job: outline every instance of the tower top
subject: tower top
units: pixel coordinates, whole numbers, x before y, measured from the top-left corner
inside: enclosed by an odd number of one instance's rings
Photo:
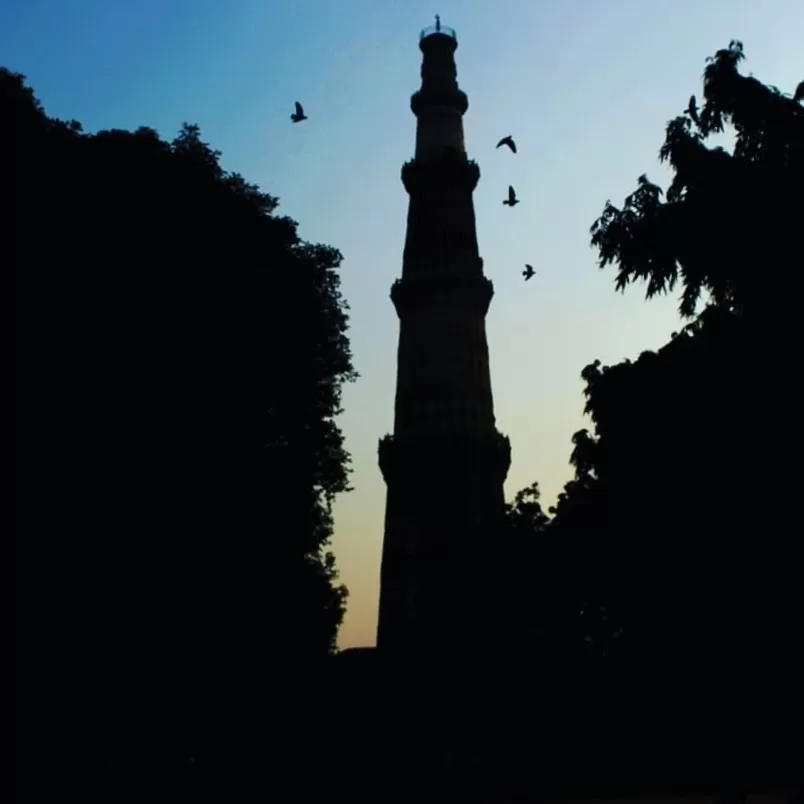
[[[424,28],[420,33],[420,43],[427,38],[438,35],[448,37],[448,38],[457,42],[457,38],[455,30],[441,24],[440,15],[436,14],[435,17],[435,24]]]

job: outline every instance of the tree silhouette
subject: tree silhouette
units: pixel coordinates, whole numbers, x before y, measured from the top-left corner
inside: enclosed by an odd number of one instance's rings
[[[592,226],[592,243],[599,251],[601,267],[618,264],[617,289],[639,279],[647,282],[647,297],[672,290],[679,281],[682,287],[680,311],[687,318],[694,316],[701,294],[707,295],[708,303],[737,313],[758,310],[758,316],[779,305],[777,289],[766,272],[800,258],[798,239],[802,210],[800,191],[804,170],[804,113],[801,84],[792,97],[737,71],[744,56],[742,43],[733,41],[708,61],[703,80],[704,105],[699,111],[693,95],[685,113],[669,122],[659,159],[668,162],[676,173],[663,202],[663,190],[643,176],[621,209],[608,202],[600,219]],[[728,125],[734,138],[733,151],[705,145],[708,138],[725,132]]]
[[[584,369],[586,408],[595,430],[575,433],[572,460],[576,473],[558,499],[548,531],[567,559],[559,568],[566,586],[607,614],[609,636],[619,635],[618,653],[636,660],[742,668],[772,651],[778,656],[797,651],[799,608],[792,571],[794,547],[788,524],[796,515],[795,484],[790,473],[765,468],[788,465],[800,444],[791,422],[795,412],[788,382],[792,344],[797,332],[797,294],[784,292],[793,266],[802,264],[799,230],[804,216],[804,114],[800,86],[795,99],[738,72],[743,47],[736,41],[711,59],[704,72],[702,109],[692,97],[685,114],[670,122],[660,156],[674,167],[674,177],[666,195],[644,175],[621,209],[608,202],[591,235],[603,267],[616,264],[618,290],[638,280],[646,281],[648,298],[681,287],[680,313],[691,321],[661,349],[607,368],[597,361]],[[707,138],[728,132],[734,137],[733,149],[707,146]]]
[[[151,717],[150,740],[209,719],[211,711],[248,701],[253,711],[279,667],[307,662],[332,652],[347,597],[328,549],[333,497],[347,490],[349,458],[336,422],[343,383],[354,378],[347,332],[347,309],[339,289],[339,251],[300,240],[295,222],[276,213],[278,200],[222,167],[196,126],[185,125],[171,143],[149,128],[83,133],[79,124],[49,119],[21,75],[0,69],[5,207],[12,217],[3,242],[16,286],[21,503],[20,551],[22,575],[20,604],[26,635],[25,665],[50,700],[98,726],[96,740],[127,733]]]
[[[516,493],[513,502],[506,506],[506,513],[509,524],[514,531],[521,531],[528,539],[534,534],[540,534],[545,531],[550,521],[549,516],[543,511],[540,500],[541,494],[538,483],[534,483]]]
[[[513,501],[507,505],[506,529],[495,541],[499,547],[491,552],[502,557],[496,573],[499,580],[497,621],[505,623],[504,635],[516,652],[523,652],[541,661],[549,658],[551,667],[584,668],[590,660],[609,656],[614,642],[622,636],[622,628],[611,616],[598,588],[581,572],[589,557],[588,553],[578,555],[576,543],[567,538],[564,520],[558,523],[542,509],[538,482],[516,493]],[[579,478],[569,482],[560,500],[572,496],[573,510],[581,509],[580,495],[593,482],[581,467],[578,471]],[[575,440],[593,444],[586,432],[577,434]]]

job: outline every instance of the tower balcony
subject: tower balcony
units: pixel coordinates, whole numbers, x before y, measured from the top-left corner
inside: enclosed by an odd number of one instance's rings
[[[451,305],[464,303],[469,308],[486,316],[494,292],[491,280],[481,275],[469,276],[448,274],[405,277],[395,280],[392,286],[390,296],[399,317],[403,317],[408,312],[420,306],[442,299],[448,300]]]
[[[391,485],[396,481],[407,482],[414,478],[419,482],[442,485],[445,475],[464,475],[468,473],[478,476],[486,476],[495,483],[503,483],[509,470],[511,461],[511,446],[509,438],[496,430],[482,436],[463,434],[427,434],[402,436],[389,434],[380,439],[378,446],[378,462],[386,484]]]
[[[464,189],[471,193],[475,190],[480,178],[480,169],[477,163],[456,150],[446,147],[442,158],[420,162],[414,159],[402,164],[401,178],[406,190],[409,194],[420,193],[428,193],[435,188]]]
[[[468,109],[469,103],[467,94],[455,86],[438,86],[429,82],[419,90],[412,94],[410,102],[411,111],[418,117],[425,108],[436,106],[445,106],[455,109],[463,116]]]
[[[438,22],[437,24],[423,28],[420,33],[420,43],[425,39],[433,36],[440,35],[453,40],[457,43],[457,36],[455,30],[447,26],[440,25]]]

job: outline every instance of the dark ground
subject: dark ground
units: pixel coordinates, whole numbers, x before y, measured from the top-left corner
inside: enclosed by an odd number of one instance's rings
[[[32,800],[44,800],[45,791],[85,802],[164,801],[234,801],[269,796],[303,800],[323,796],[365,801],[541,799],[639,794],[712,793],[729,796],[801,787],[802,736],[798,703],[785,683],[744,685],[736,672],[729,676],[613,672],[575,673],[541,669],[533,663],[503,664],[479,653],[473,665],[428,660],[393,662],[370,652],[345,653],[314,669],[280,668],[260,695],[233,689],[227,701],[200,701],[191,717],[167,716],[156,707],[107,716],[106,725],[80,716],[80,705],[38,735],[36,755],[25,769]]]

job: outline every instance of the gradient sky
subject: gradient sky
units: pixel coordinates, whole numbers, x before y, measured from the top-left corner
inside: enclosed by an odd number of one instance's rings
[[[471,100],[465,123],[467,149],[483,171],[475,197],[480,251],[496,292],[487,321],[498,427],[512,438],[513,456],[507,495],[537,479],[550,505],[569,476],[570,435],[584,425],[581,369],[596,357],[609,364],[661,345],[678,325],[674,297],[645,303],[640,287],[620,296],[613,289],[613,270],[598,271],[587,231],[608,198],[619,204],[643,171],[656,180],[667,176],[656,160],[666,121],[683,110],[691,93],[699,93],[704,60],[735,37],[746,44],[745,69],[788,92],[804,77],[804,1],[789,0],[438,0],[225,0],[1,0],[0,5],[0,64],[25,74],[50,115],[81,120],[87,130],[151,126],[170,139],[184,121],[199,123],[204,139],[223,152],[222,163],[280,198],[282,212],[299,220],[302,238],[332,244],[344,252],[343,289],[351,308],[351,340],[359,380],[345,391],[342,424],[354,462],[353,491],[337,502],[335,547],[342,578],[352,591],[340,646],[374,644],[385,491],[375,456],[378,438],[392,429],[398,323],[387,293],[400,271],[408,199],[399,179],[400,165],[414,153],[415,120],[407,104],[420,82],[419,29],[432,23],[434,11],[458,33],[458,81]],[[311,120],[295,127],[287,119],[297,98],[304,103]],[[498,139],[510,132],[520,145],[518,156],[493,149]],[[523,203],[511,210],[501,205],[508,183],[514,184]],[[537,276],[524,286],[520,274],[524,261],[536,266]]]

